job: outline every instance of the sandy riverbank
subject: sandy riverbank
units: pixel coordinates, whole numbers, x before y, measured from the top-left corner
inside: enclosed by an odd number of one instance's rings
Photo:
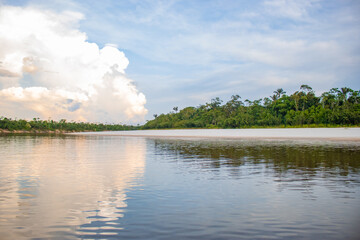
[[[190,138],[225,138],[248,139],[260,138],[261,139],[316,139],[341,140],[360,141],[360,128],[282,128],[278,129],[268,128],[266,129],[201,129],[167,130],[148,130],[126,131],[100,132],[72,133],[70,134],[79,135],[96,135],[119,136],[155,137]]]

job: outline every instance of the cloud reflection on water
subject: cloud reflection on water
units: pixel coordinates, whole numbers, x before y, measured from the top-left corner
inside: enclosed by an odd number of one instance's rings
[[[2,232],[2,239],[18,239],[35,237],[47,237],[62,236],[72,228],[83,226],[80,230],[81,235],[93,234],[94,227],[88,230],[85,226],[93,221],[111,221],[122,217],[127,206],[127,191],[138,184],[138,180],[143,176],[145,165],[145,153],[146,149],[145,140],[140,138],[120,139],[96,137],[92,138],[78,137],[66,138],[36,137],[27,137],[13,139],[1,138],[1,145],[6,146],[2,151],[7,153],[6,158],[0,161],[0,174],[1,178],[0,187],[0,232]],[[107,233],[103,229],[101,233]]]

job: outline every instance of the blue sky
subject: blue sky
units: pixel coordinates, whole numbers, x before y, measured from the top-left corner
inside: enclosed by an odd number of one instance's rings
[[[247,1],[238,0],[204,1],[145,1],[128,0],[78,1],[50,1],[36,0],[22,1],[1,1],[3,5],[32,6],[57,12],[70,11],[81,12],[85,17],[75,26],[81,31],[87,34],[89,42],[93,42],[102,47],[111,44],[124,52],[130,63],[125,71],[128,77],[132,79],[138,90],[146,96],[148,112],[144,119],[153,119],[153,114],[167,113],[175,106],[182,108],[188,106],[197,106],[218,97],[226,101],[234,94],[238,94],[244,99],[256,99],[271,95],[275,89],[282,88],[289,93],[298,90],[301,84],[308,84],[319,94],[334,87],[348,87],[358,90],[360,85],[360,1],[310,0],[293,1],[281,0]]]

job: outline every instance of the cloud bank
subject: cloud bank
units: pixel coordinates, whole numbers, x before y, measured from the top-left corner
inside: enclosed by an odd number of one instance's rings
[[[0,115],[21,118],[30,118],[34,117],[59,119],[63,118],[80,121],[125,122],[136,122],[142,120],[147,112],[144,106],[146,102],[144,94],[139,92],[133,82],[124,75],[129,62],[123,53],[111,44],[101,48],[96,44],[88,42],[86,34],[78,30],[78,23],[83,17],[81,13],[67,11],[60,13],[29,7],[20,7],[0,6]]]

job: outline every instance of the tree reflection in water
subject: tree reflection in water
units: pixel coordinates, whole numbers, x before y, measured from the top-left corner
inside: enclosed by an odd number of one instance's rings
[[[195,167],[205,170],[227,169],[227,176],[238,177],[255,174],[264,174],[268,176],[273,180],[283,184],[279,186],[280,190],[286,187],[293,189],[307,189],[312,186],[311,182],[315,180],[326,180],[326,185],[331,188],[339,184],[331,184],[332,181],[340,182],[349,187],[360,184],[359,174],[360,170],[360,142],[311,141],[295,141],[283,140],[279,141],[261,140],[198,140],[181,139],[176,140],[172,139],[154,139],[155,145],[158,151],[170,152],[178,156],[177,161],[184,161]],[[246,171],[246,174],[241,172]]]

